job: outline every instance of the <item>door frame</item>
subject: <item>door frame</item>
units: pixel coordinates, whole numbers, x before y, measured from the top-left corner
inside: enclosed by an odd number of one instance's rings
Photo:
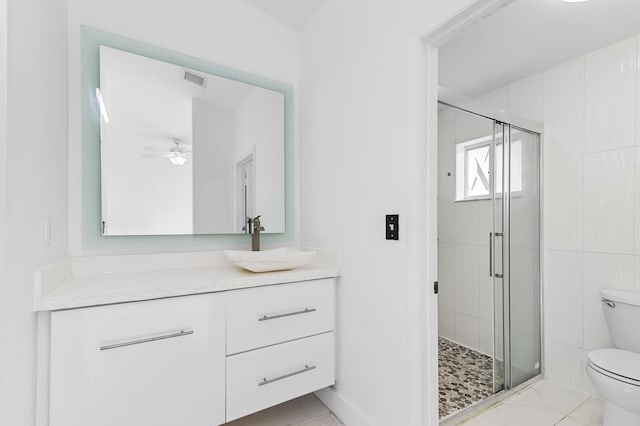
[[[408,313],[408,351],[409,425],[438,425],[438,315],[437,296],[433,290],[433,284],[437,279],[437,187],[438,53],[438,48],[480,19],[508,5],[514,0],[466,0],[455,11],[440,22],[416,29],[406,37],[406,87],[407,141],[406,159],[407,169],[407,208],[408,222],[413,224],[413,231],[407,235],[408,250],[407,267],[408,289],[407,295]]]

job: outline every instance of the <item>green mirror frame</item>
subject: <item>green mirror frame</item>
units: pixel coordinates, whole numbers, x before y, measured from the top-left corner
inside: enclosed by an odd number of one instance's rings
[[[294,115],[293,89],[291,85],[273,80],[137,41],[89,27],[83,26],[81,30],[81,111],[82,131],[81,135],[82,161],[82,242],[84,250],[89,253],[107,250],[146,251],[182,251],[250,247],[250,236],[243,234],[201,235],[133,236],[101,236],[100,125],[99,107],[95,95],[95,89],[99,87],[99,46],[103,45],[181,66],[235,80],[282,93],[285,101],[285,232],[280,234],[262,234],[262,240],[267,245],[291,245],[294,239],[293,196],[293,119]]]

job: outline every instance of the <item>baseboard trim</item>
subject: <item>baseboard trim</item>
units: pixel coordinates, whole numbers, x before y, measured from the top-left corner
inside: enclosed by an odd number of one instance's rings
[[[374,422],[366,416],[358,406],[348,399],[343,396],[339,391],[333,388],[325,388],[314,393],[338,418],[345,426],[370,426],[374,425]]]

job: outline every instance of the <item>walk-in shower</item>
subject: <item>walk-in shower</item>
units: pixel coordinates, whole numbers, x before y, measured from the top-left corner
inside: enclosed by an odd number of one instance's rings
[[[440,286],[439,307],[440,353],[439,357],[440,417],[444,418],[502,391],[508,391],[541,373],[540,231],[540,135],[536,132],[441,102],[439,106],[438,179],[438,269]]]

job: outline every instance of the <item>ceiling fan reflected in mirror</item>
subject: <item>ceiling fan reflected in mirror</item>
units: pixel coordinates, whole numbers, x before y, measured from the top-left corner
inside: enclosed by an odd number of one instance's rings
[[[152,146],[148,146],[143,149],[147,152],[141,155],[146,158],[164,158],[169,160],[174,166],[181,166],[185,164],[187,160],[187,154],[192,151],[189,144],[178,138],[172,138],[173,142],[175,146],[168,149],[169,150]]]

